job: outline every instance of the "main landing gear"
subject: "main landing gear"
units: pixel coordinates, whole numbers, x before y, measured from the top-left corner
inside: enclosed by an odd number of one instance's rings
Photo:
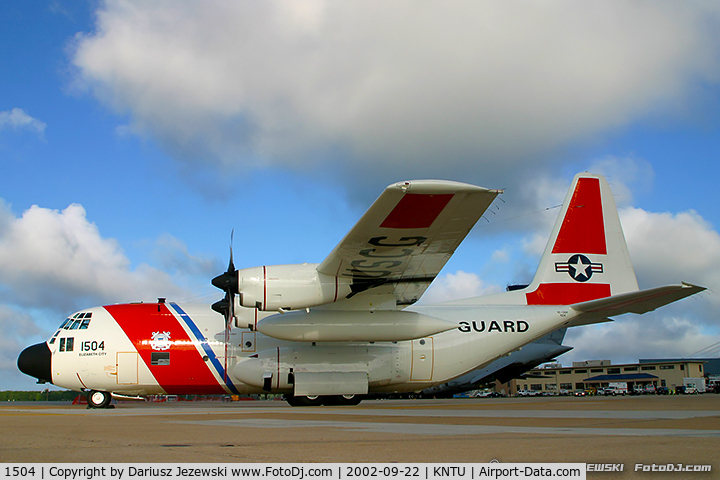
[[[285,395],[285,399],[289,405],[296,407],[309,406],[354,406],[360,404],[363,398],[363,395],[342,395],[320,396],[299,396]]]

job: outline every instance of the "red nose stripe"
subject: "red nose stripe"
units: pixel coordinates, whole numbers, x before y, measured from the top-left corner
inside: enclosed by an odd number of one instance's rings
[[[106,310],[111,314],[134,345],[140,356],[162,388],[169,394],[222,394],[226,391],[220,386],[196,347],[195,343],[188,335],[175,317],[164,304],[132,304],[105,306]],[[169,332],[169,349],[154,349],[151,343],[154,332]],[[152,352],[169,353],[169,364],[152,365]]]
[[[386,218],[380,226],[384,228],[410,229],[429,228],[455,194],[406,194]]]
[[[596,178],[580,178],[577,184],[554,246],[552,253],[560,253],[573,254],[577,253],[592,254],[607,254],[600,188],[600,181]]]

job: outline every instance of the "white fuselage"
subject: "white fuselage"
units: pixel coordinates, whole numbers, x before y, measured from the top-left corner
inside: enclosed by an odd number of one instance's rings
[[[297,342],[274,339],[250,328],[232,328],[225,332],[223,318],[206,305],[180,305],[173,303],[98,306],[78,313],[91,319],[83,329],[68,322],[48,343],[51,353],[51,380],[54,385],[76,390],[97,390],[133,395],[174,394],[293,393],[298,394],[296,379],[340,376],[342,386],[332,392],[343,394],[415,391],[445,382],[506,355],[566,324],[575,313],[565,307],[472,305],[413,307],[406,310],[452,322],[457,326],[442,333],[406,341],[362,342]],[[323,391],[313,392],[313,382],[303,385],[302,395],[328,393]],[[365,377],[365,390],[356,390]]]

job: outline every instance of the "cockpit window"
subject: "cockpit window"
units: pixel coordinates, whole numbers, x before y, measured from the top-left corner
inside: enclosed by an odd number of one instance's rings
[[[92,312],[82,312],[74,315],[70,318],[67,318],[64,323],[60,327],[61,329],[70,330],[83,329],[87,329],[89,326],[92,314]]]

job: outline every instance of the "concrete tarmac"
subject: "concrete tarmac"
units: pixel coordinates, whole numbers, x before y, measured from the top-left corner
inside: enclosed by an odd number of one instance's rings
[[[490,461],[531,463],[570,462],[625,465],[623,474],[588,473],[588,478],[654,478],[656,474],[633,471],[636,464],[712,464],[712,474],[688,473],[681,477],[720,478],[720,395],[707,394],[694,396],[576,397],[366,401],[355,407],[329,407],[293,408],[280,401],[132,403],[118,403],[114,409],[90,410],[81,405],[17,404],[10,402],[0,406],[0,461],[5,462],[126,462],[135,463],[222,462],[252,462],[275,463],[315,462],[485,463]]]

